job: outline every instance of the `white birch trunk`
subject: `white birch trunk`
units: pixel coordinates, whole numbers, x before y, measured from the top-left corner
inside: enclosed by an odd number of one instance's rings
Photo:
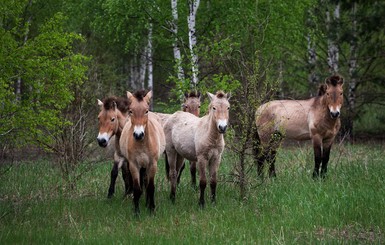
[[[350,48],[349,69],[349,74],[350,78],[349,85],[348,97],[349,105],[349,110],[354,113],[355,105],[355,92],[357,84],[357,79],[356,72],[358,67],[357,62],[357,30],[356,9],[356,3],[353,4],[352,15],[352,38],[350,42]]]
[[[147,56],[147,68],[148,84],[147,84],[149,89],[153,89],[153,61],[152,63],[153,57],[152,36],[152,23],[149,24],[148,35],[148,41],[146,54]]]
[[[196,36],[196,15],[200,2],[200,0],[188,0],[189,9],[188,24],[189,46],[191,58],[192,74],[192,86],[195,88],[198,82],[198,58],[196,52],[195,53],[197,39]]]
[[[317,56],[315,48],[315,44],[312,41],[310,33],[309,33],[306,38],[307,38],[308,59],[308,63],[309,71],[308,80],[311,87],[314,87],[318,85],[319,81],[319,79],[316,73],[316,66]],[[314,95],[312,94],[311,94],[312,96]]]
[[[147,56],[146,52],[147,50],[147,46],[142,50],[140,58],[139,75],[139,85],[140,89],[144,89],[145,86],[144,85],[146,75],[147,61]]]
[[[174,57],[177,67],[177,76],[180,81],[184,80],[184,72],[181,63],[182,63],[181,58],[181,54],[180,49],[178,43],[178,17],[177,0],[171,0],[171,4],[173,20],[171,23],[171,31],[174,37],[173,48]]]
[[[333,40],[329,33],[328,42],[328,58],[327,60],[329,68],[330,73],[334,73],[332,74],[338,73],[339,67],[338,68],[339,52],[338,47],[336,43],[336,40]],[[331,18],[329,10],[327,8],[326,15],[326,20],[327,30],[330,34],[332,31],[336,32],[334,35],[336,36],[337,35],[337,30],[331,30]],[[334,24],[339,21],[340,15],[340,5],[341,4],[337,3],[333,15],[334,20]]]

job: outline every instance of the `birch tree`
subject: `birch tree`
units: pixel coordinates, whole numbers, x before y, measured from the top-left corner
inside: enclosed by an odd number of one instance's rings
[[[340,4],[341,3],[337,2],[333,14],[333,19],[332,19],[329,8],[326,9],[326,27],[328,35],[328,56],[327,60],[329,68],[330,73],[335,74],[333,73],[338,73],[339,68],[338,64],[339,58],[339,52],[337,40],[338,32],[338,22],[340,18]]]
[[[189,15],[187,19],[188,25],[189,46],[191,58],[192,80],[191,78],[192,86],[192,87],[196,88],[198,81],[198,57],[195,49],[196,49],[197,40],[196,35],[196,18],[197,10],[199,6],[200,2],[200,0],[188,0],[189,11]]]
[[[184,79],[184,73],[182,65],[181,54],[181,53],[178,40],[178,13],[177,0],[171,0],[172,18],[171,26],[171,30],[173,37],[173,49],[174,59],[176,63],[177,69],[177,76],[179,81],[185,80]]]

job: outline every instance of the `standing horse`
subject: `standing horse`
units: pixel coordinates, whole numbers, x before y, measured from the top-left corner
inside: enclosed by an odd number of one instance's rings
[[[110,184],[108,192],[108,198],[112,197],[115,191],[115,185],[118,174],[120,167],[122,170],[122,174],[125,185],[125,194],[132,192],[132,180],[129,172],[127,163],[122,155],[120,151],[119,142],[122,130],[126,122],[128,114],[129,103],[126,98],[114,97],[106,97],[103,101],[98,100],[98,104],[100,107],[100,111],[98,115],[99,127],[99,133],[97,139],[99,146],[104,147],[108,146],[113,136],[115,136],[115,143],[114,162],[113,167],[111,171],[111,177]]]
[[[180,111],[175,113],[169,118],[164,126],[164,130],[166,137],[166,151],[170,166],[170,172],[171,192],[170,197],[173,202],[175,201],[177,177],[181,167],[185,158],[191,161],[198,162],[198,166],[200,178],[200,196],[199,203],[202,208],[205,203],[204,192],[207,184],[206,175],[206,166],[209,170],[211,193],[211,199],[214,203],[216,196],[217,174],[225,144],[223,135],[226,131],[229,117],[229,111],[230,105],[228,101],[230,96],[219,90],[215,95],[208,93],[209,97],[211,101],[209,107],[209,114],[199,118],[189,113]]]
[[[200,92],[195,93],[195,92],[186,93],[184,95],[184,102],[182,105],[182,109],[184,112],[188,112],[196,116],[197,117],[199,117],[200,111],[200,96],[201,96]],[[196,162],[190,161],[191,186],[196,187]],[[167,154],[165,154],[165,159],[166,175],[169,180],[169,165],[167,157]],[[160,114],[161,117],[164,125],[167,120],[171,115],[172,114]],[[183,163],[180,170],[178,175],[177,182],[178,184],[180,181],[181,175],[185,167],[184,161]]]
[[[160,156],[164,151],[165,147],[165,138],[163,129],[156,115],[152,113],[149,113],[149,104],[152,96],[152,92],[137,91],[136,93],[132,94],[127,91],[127,96],[130,102],[129,116],[131,120],[127,122],[123,129],[120,140],[120,148],[123,155],[129,162],[129,169],[132,176],[133,184],[133,200],[136,214],[139,214],[139,200],[142,193],[142,184],[144,180],[144,176],[146,176],[146,204],[150,211],[155,211],[155,205],[154,197],[155,187],[155,176],[157,169],[157,163]]]
[[[256,152],[259,174],[261,174],[264,162],[266,161],[270,164],[269,171],[269,176],[275,176],[275,160],[276,150],[283,137],[296,140],[312,140],[314,151],[315,166],[313,173],[313,177],[319,177],[319,169],[321,165],[321,178],[326,175],[331,147],[340,128],[340,111],[343,101],[343,79],[340,75],[335,75],[325,79],[325,84],[321,85],[317,96],[306,100],[278,100],[265,103],[258,108],[256,114],[256,124],[262,148],[262,152]]]

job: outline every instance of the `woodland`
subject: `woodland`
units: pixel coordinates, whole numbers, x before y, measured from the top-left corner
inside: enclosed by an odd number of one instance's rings
[[[235,131],[241,131],[245,141],[252,141],[251,130],[255,110],[259,104],[276,98],[301,99],[316,95],[318,86],[330,75],[337,73],[344,77],[344,100],[340,138],[353,142],[359,138],[372,139],[384,137],[385,107],[385,34],[385,1],[333,0],[305,0],[297,1],[275,0],[238,1],[232,0],[188,0],[184,1],[148,0],[1,0],[0,8],[0,158],[12,156],[19,148],[40,149],[57,154],[64,161],[80,162],[89,157],[88,150],[96,148],[98,100],[110,95],[124,96],[126,92],[141,89],[153,90],[153,111],[171,113],[180,109],[184,91],[201,91],[203,105],[207,104],[206,92],[214,92],[221,89],[232,94],[231,122]],[[205,110],[202,105],[202,116]]]

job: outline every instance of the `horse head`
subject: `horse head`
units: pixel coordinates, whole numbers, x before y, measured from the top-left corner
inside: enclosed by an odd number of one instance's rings
[[[201,106],[200,99],[200,94],[198,91],[197,93],[193,92],[187,93],[187,92],[183,95],[185,95],[184,102],[182,105],[183,111],[188,112],[198,117],[199,117],[200,111],[200,104]]]
[[[145,136],[145,132],[148,120],[148,118],[149,106],[152,95],[152,90],[147,93],[143,90],[139,90],[141,91],[138,91],[133,94],[127,91],[127,97],[129,100],[131,104],[130,105],[129,114],[131,118],[131,121],[133,128],[134,126],[133,135],[136,140],[143,140]]]
[[[116,101],[114,97],[110,97],[106,99],[103,102],[98,99],[98,104],[100,107],[100,111],[98,115],[99,127],[99,133],[97,137],[97,139],[99,146],[104,147],[108,146],[109,141],[111,138],[115,133],[119,125],[117,118],[117,106]]]
[[[221,134],[225,133],[227,128],[229,116],[230,103],[229,102],[230,94],[227,94],[222,91],[219,91],[214,95],[208,92],[207,93],[210,99],[209,112],[209,114],[213,117],[216,124],[216,126],[218,130]]]
[[[339,117],[340,115],[340,110],[343,103],[343,84],[344,82],[342,77],[338,75],[334,75],[328,78],[327,78],[325,82],[326,86],[325,90],[324,95],[326,99],[326,103],[330,113],[331,118],[335,119]]]

